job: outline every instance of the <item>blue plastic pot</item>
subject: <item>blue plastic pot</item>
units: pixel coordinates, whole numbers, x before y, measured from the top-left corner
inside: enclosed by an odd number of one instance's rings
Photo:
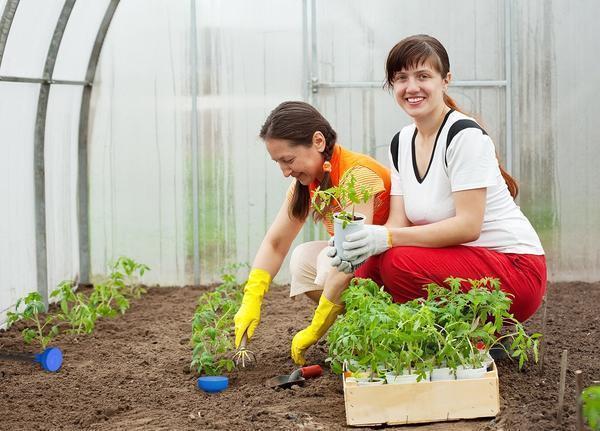
[[[228,378],[224,376],[203,376],[197,379],[197,387],[202,390],[208,393],[215,393],[220,392],[224,390],[228,387]]]
[[[0,351],[0,360],[11,360],[29,362],[36,362],[40,364],[44,370],[51,372],[56,372],[61,368],[63,360],[62,351],[56,347],[49,347],[44,352],[37,354],[32,353],[16,352]]]
[[[44,352],[35,355],[36,362],[40,363],[43,369],[50,372],[55,372],[59,370],[62,366],[63,358],[62,352],[59,348],[55,347],[49,347]]]

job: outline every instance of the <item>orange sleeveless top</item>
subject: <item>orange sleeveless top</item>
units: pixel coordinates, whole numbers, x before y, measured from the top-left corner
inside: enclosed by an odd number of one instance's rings
[[[345,173],[351,170],[356,170],[356,185],[359,190],[363,185],[374,192],[374,205],[373,224],[382,225],[387,221],[389,213],[389,203],[391,184],[389,169],[371,157],[363,154],[344,149],[340,145],[336,144],[330,161],[332,168],[330,174],[332,185],[337,186]],[[330,235],[333,235],[333,225],[331,220],[323,219],[325,227]],[[311,198],[319,184],[316,180],[309,187]],[[373,184],[379,184],[379,190],[373,190]],[[384,185],[381,189],[381,181]]]

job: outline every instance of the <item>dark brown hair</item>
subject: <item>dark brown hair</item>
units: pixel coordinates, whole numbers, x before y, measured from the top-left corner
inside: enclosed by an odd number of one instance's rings
[[[385,87],[389,89],[393,87],[393,83],[395,79],[396,73],[404,69],[414,68],[427,62],[444,78],[448,75],[450,68],[449,58],[446,50],[440,42],[435,38],[428,35],[420,34],[407,37],[396,44],[389,53],[386,63],[386,78]],[[516,198],[518,191],[518,184],[504,169],[499,163],[500,171],[507,185],[509,191],[512,197]],[[451,108],[457,111],[462,112],[451,97],[444,93],[443,97],[446,105]]]
[[[318,131],[323,134],[326,144],[323,154],[323,161],[329,161],[333,153],[334,146],[337,140],[337,135],[329,123],[314,107],[307,103],[298,101],[288,101],[282,103],[272,111],[261,128],[259,136],[264,140],[269,139],[281,139],[288,140],[291,146],[302,145],[306,147],[311,147],[314,133]],[[310,207],[310,195],[309,188],[296,181],[289,213],[290,218],[295,218],[303,221],[308,215]],[[320,187],[324,189],[331,187],[330,172],[325,172]]]

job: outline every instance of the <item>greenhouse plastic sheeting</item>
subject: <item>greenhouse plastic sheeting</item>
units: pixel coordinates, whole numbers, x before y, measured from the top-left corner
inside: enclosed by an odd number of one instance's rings
[[[70,80],[84,80],[93,44],[99,27],[109,2],[108,0],[77,0],[72,10],[68,21],[65,30],[57,57],[53,76],[55,79]]]
[[[50,41],[63,5],[65,0],[49,0],[39,1],[27,0],[19,2],[12,24],[0,68],[0,75],[27,77],[40,77],[44,68],[44,64]]]
[[[77,187],[79,111],[81,104],[82,88],[77,86],[56,85],[52,87],[49,98],[45,137],[46,221],[47,239],[48,283],[50,290],[58,285],[61,281],[69,279],[73,280],[79,272],[79,251],[77,213]]]
[[[104,273],[107,263],[122,253],[153,267],[145,278],[150,283],[186,285],[194,281],[194,229],[199,237],[198,251],[201,283],[219,279],[219,270],[225,264],[250,260],[276,211],[283,201],[287,184],[257,138],[261,124],[270,110],[283,100],[302,98],[302,14],[300,2],[250,2],[240,0],[226,3],[203,1],[196,2],[196,66],[190,56],[192,34],[190,2],[122,1],[113,21],[101,56],[93,98],[92,126],[90,132],[90,219],[92,273]],[[195,105],[192,95],[192,77],[197,79]],[[139,19],[140,10],[144,11],[144,20]],[[195,223],[194,204],[198,208]]]
[[[2,205],[0,215],[0,325],[4,312],[19,298],[30,292],[37,290],[37,285],[34,208],[33,166],[33,126],[39,89],[39,85],[29,84],[14,85],[0,82],[0,100],[12,100],[12,104],[0,103],[0,128],[2,135],[0,141],[0,201]]]
[[[269,157],[257,134],[266,116],[280,101],[306,99],[320,108],[338,132],[343,145],[372,154],[386,164],[389,140],[408,120],[382,86],[385,59],[390,48],[405,35],[427,32],[440,38],[448,48],[454,80],[464,83],[448,90],[464,110],[476,114],[495,141],[500,158],[522,184],[518,202],[539,233],[548,256],[550,280],[599,280],[600,272],[600,180],[596,162],[600,157],[600,129],[594,124],[600,110],[598,103],[600,59],[592,54],[598,41],[595,18],[600,11],[600,3],[594,0],[549,3],[514,0],[495,2],[430,0],[423,2],[336,0],[185,1],[123,0],[118,6],[108,32],[93,85],[88,131],[90,260],[92,275],[105,275],[108,263],[125,254],[152,267],[145,282],[178,285],[216,281],[223,264],[251,261],[290,184]],[[18,297],[37,288],[35,212],[33,157],[35,117],[40,85],[5,81],[0,82],[0,176],[0,198],[6,210],[0,213],[0,310],[6,309]],[[45,166],[47,267],[48,291],[63,278],[79,278],[79,226],[76,221],[78,161],[76,157],[82,82],[66,87],[52,84],[46,121]],[[0,77],[41,78],[49,44],[64,1],[19,1],[0,65]],[[77,0],[67,23],[54,72],[55,79],[84,81],[96,35],[110,1]],[[365,88],[324,88],[339,83],[368,82]],[[317,238],[322,230],[307,227],[299,239]],[[463,85],[470,80],[498,82],[483,88]],[[277,281],[290,280],[285,263]],[[307,80],[316,78],[315,93],[309,91]],[[314,3],[315,28],[309,17]],[[0,0],[0,11],[8,3]]]

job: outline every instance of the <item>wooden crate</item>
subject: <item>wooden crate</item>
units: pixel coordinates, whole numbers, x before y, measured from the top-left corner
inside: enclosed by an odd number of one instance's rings
[[[348,425],[363,426],[386,424],[392,425],[431,422],[496,416],[499,411],[499,388],[497,368],[494,363],[492,369],[482,378],[478,379],[426,382],[393,385],[363,386],[343,379],[346,416]]]

